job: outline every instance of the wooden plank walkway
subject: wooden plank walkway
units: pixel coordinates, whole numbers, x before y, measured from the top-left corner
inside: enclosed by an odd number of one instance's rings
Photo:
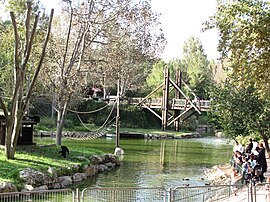
[[[172,110],[186,110],[192,107],[190,101],[201,111],[208,111],[210,107],[210,100],[193,100],[181,99],[177,99],[173,98],[168,100],[168,108]],[[128,101],[129,104],[137,104],[142,106],[143,107],[145,106],[150,108],[153,109],[160,109],[162,106],[162,98],[146,98],[148,99],[142,98],[129,98]]]

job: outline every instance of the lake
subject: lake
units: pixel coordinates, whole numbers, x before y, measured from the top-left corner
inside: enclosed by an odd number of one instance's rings
[[[205,170],[219,164],[229,163],[232,153],[233,145],[225,139],[219,138],[196,138],[192,139],[180,139],[158,140],[136,139],[120,139],[120,146],[124,151],[125,153],[123,157],[121,166],[117,169],[91,177],[87,180],[73,185],[73,187],[85,188],[86,187],[164,187],[167,189],[171,187],[181,186],[188,183],[190,186],[203,185],[207,182],[203,179]],[[107,153],[113,153],[115,146],[115,138],[100,138],[98,139],[85,142],[89,147],[99,149]]]

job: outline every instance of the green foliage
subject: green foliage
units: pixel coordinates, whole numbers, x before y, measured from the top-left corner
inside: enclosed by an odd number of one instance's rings
[[[41,130],[43,129],[41,128],[46,129],[50,130],[55,129],[56,125],[56,123],[55,119],[46,117],[41,117],[40,122],[36,127],[37,128],[40,130]]]
[[[120,113],[121,123],[121,127],[134,128],[154,128],[159,126],[159,123],[154,116],[147,111],[142,108],[137,106],[123,105],[122,104]]]
[[[73,129],[75,125],[74,126],[74,121],[70,119],[65,119],[64,125],[64,129],[65,128]]]
[[[211,106],[211,112],[210,114],[215,125],[222,128],[227,136],[234,139],[238,136],[246,136],[254,134],[260,134],[263,138],[269,134],[270,121],[269,102],[260,98],[256,93],[256,89],[252,86],[245,88],[239,88],[233,85],[228,82],[226,82],[223,87],[220,86],[213,89],[211,96],[212,97]]]
[[[199,39],[194,37],[190,37],[185,43],[183,49],[183,58],[181,62],[184,67],[185,73],[186,71],[188,81],[186,81],[189,85],[189,86],[200,99],[204,99],[208,98],[208,91],[209,85],[211,85],[213,78],[210,63],[207,58],[207,56],[204,52],[203,46],[202,45]]]
[[[156,88],[161,84],[163,83],[164,74],[163,74],[166,63],[164,61],[160,60],[160,61],[153,65],[152,71],[151,72],[148,76],[146,80],[146,85],[148,89],[152,89],[148,91],[150,92],[149,93]],[[162,96],[162,90],[158,90],[154,95],[158,96]]]
[[[251,0],[231,1],[227,0],[225,1],[218,1],[216,14],[206,23],[206,28],[211,28],[216,27],[219,31],[220,37],[218,49],[221,54],[223,60],[230,64],[228,67],[231,71],[232,77],[237,85],[244,87],[252,85],[256,86],[256,93],[263,97],[269,99],[270,95],[269,86],[269,79],[270,51],[269,53],[270,42],[269,38],[270,34],[270,2],[262,0]]]

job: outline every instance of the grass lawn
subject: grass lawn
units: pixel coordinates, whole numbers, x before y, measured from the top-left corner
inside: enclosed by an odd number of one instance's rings
[[[46,173],[49,167],[53,167],[59,169],[62,167],[67,167],[71,165],[78,164],[82,164],[83,160],[78,159],[77,156],[82,156],[88,157],[94,154],[100,154],[105,153],[102,151],[84,147],[83,145],[79,146],[77,144],[73,145],[71,140],[66,142],[69,142],[68,147],[70,151],[70,156],[64,158],[59,154],[60,146],[52,145],[48,145],[52,142],[50,140],[43,139],[41,144],[40,140],[34,140],[38,145],[18,145],[14,160],[7,160],[5,156],[5,152],[3,147],[0,148],[0,164],[1,162],[0,171],[0,181],[8,181],[13,182],[16,184],[20,184],[19,175],[19,171],[23,170],[29,167],[42,172]]]

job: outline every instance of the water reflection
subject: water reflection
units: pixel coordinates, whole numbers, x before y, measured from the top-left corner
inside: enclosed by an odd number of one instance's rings
[[[215,138],[201,138],[199,139],[177,140],[151,140],[137,139],[121,140],[120,143],[125,152],[122,162],[122,164],[119,168],[104,174],[99,174],[94,180],[88,180],[75,185],[81,187],[164,187],[166,188],[185,185],[203,185],[207,182],[201,179],[206,168],[212,167],[217,164],[221,164],[228,163],[232,149],[232,144],[227,144],[227,140]],[[114,147],[114,139],[98,139],[97,142],[103,145],[104,149]],[[96,144],[91,141],[91,147],[94,147],[100,144]]]

